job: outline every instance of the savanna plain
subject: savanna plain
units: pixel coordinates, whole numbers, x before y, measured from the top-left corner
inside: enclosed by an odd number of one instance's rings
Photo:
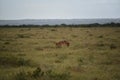
[[[92,28],[86,27],[76,27],[78,28],[70,27],[55,27],[48,28],[50,27],[43,27],[37,28],[31,27],[33,28],[0,28],[0,80],[120,80],[120,27],[90,27]],[[55,43],[63,40],[67,40],[70,44],[69,48],[68,46],[56,47]]]

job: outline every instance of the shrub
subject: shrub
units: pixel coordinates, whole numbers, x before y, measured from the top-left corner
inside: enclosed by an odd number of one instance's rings
[[[10,42],[6,42],[3,44],[10,44]]]
[[[23,70],[15,74],[15,80],[27,80],[28,77],[25,71]]]
[[[51,29],[51,31],[56,31],[56,29]]]
[[[80,66],[84,64],[84,58],[80,57],[78,58],[79,66]]]
[[[103,38],[103,35],[99,35],[101,36],[98,36],[98,38]]]
[[[110,49],[116,49],[118,47],[114,44],[110,44]]]
[[[32,75],[34,78],[41,77],[45,74],[44,73],[41,69],[40,67],[36,68],[35,72],[34,70],[32,74]]]
[[[17,37],[20,38],[30,38],[30,36],[25,34],[17,34]]]
[[[10,54],[1,54],[0,57],[0,64],[1,66],[5,66],[8,67],[6,66],[12,67],[25,66],[30,66],[31,65],[30,60],[22,58],[23,57],[18,57],[14,55]]]
[[[76,35],[72,35],[73,38],[79,37]]]
[[[83,59],[81,58],[80,58],[77,60],[81,63],[83,63]]]
[[[97,46],[102,47],[104,47],[106,45],[102,43],[98,43]]]
[[[47,72],[42,71],[40,67],[37,67],[35,70],[30,73],[31,72],[26,72],[23,70],[19,72],[14,75],[15,80],[42,80],[40,79],[45,80],[69,80],[70,76],[70,73],[58,73],[54,72],[51,70],[45,71]]]
[[[69,80],[70,76],[70,74],[68,73],[60,73],[62,74],[54,72],[50,70],[46,72],[46,75],[48,79],[46,80]]]
[[[24,35],[20,34],[16,35],[20,38],[24,38]]]
[[[17,65],[17,58],[15,56],[11,55],[1,55],[0,58],[0,64],[2,65],[13,66]]]
[[[18,58],[18,62],[17,60],[19,66],[25,66],[30,65],[30,60],[26,60],[23,58]]]
[[[63,61],[59,60],[55,60],[55,63],[61,63]]]
[[[19,53],[21,54],[18,54],[18,56],[25,56],[27,55],[23,53]]]

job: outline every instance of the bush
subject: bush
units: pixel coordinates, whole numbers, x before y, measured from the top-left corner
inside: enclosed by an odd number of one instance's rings
[[[83,65],[84,63],[84,58],[83,57],[79,57],[78,60],[79,66]]]
[[[79,37],[76,35],[70,35],[74,38]]]
[[[104,47],[106,45],[102,43],[98,43],[97,46],[102,47]]]
[[[30,38],[30,36],[25,34],[17,34],[17,37],[20,38]]]
[[[6,42],[3,44],[10,44],[10,42]]]
[[[99,35],[101,36],[98,36],[98,38],[103,38],[103,35]]]
[[[19,66],[25,66],[30,65],[30,60],[26,60],[23,58],[18,58],[18,62],[17,60]]]
[[[25,59],[21,57],[18,57],[14,55],[10,54],[1,54],[0,57],[0,65],[3,66],[9,67],[7,66],[12,67],[25,66],[30,66],[31,65],[30,60]]]
[[[13,66],[17,65],[17,58],[15,56],[11,55],[1,55],[0,58],[0,65],[2,65]]]
[[[69,80],[70,76],[70,74],[68,73],[60,73],[62,74],[54,72],[53,72],[50,70],[46,72],[46,75],[48,79],[46,80]]]
[[[28,77],[25,71],[23,70],[21,71],[16,74],[15,75],[15,80],[29,80],[27,79]]]
[[[16,35],[20,38],[24,38],[24,35],[20,34]]]
[[[118,47],[114,44],[110,44],[110,49],[116,49]]]
[[[33,71],[32,75],[34,78],[41,77],[45,74],[44,73],[39,66],[35,71]]]
[[[58,31],[55,29],[51,29],[51,31]]]
[[[69,80],[70,76],[70,74],[68,73],[58,73],[54,72],[51,70],[45,71],[47,72],[42,71],[40,67],[37,67],[34,71],[30,72],[26,72],[23,70],[19,72],[14,75],[15,80]]]

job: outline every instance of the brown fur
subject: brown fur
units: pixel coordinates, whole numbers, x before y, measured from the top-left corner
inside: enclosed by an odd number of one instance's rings
[[[70,45],[70,43],[69,42],[64,40],[65,41],[60,41],[56,43],[55,43],[57,47],[67,46],[68,48]]]

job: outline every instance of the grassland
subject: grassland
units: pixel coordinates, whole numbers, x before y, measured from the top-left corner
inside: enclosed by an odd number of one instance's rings
[[[120,80],[120,27],[103,27],[81,28],[59,27],[57,28],[0,28],[0,80]],[[64,46],[61,48],[56,48],[55,42],[61,41],[62,40],[66,40],[70,42],[70,46],[68,47]]]

